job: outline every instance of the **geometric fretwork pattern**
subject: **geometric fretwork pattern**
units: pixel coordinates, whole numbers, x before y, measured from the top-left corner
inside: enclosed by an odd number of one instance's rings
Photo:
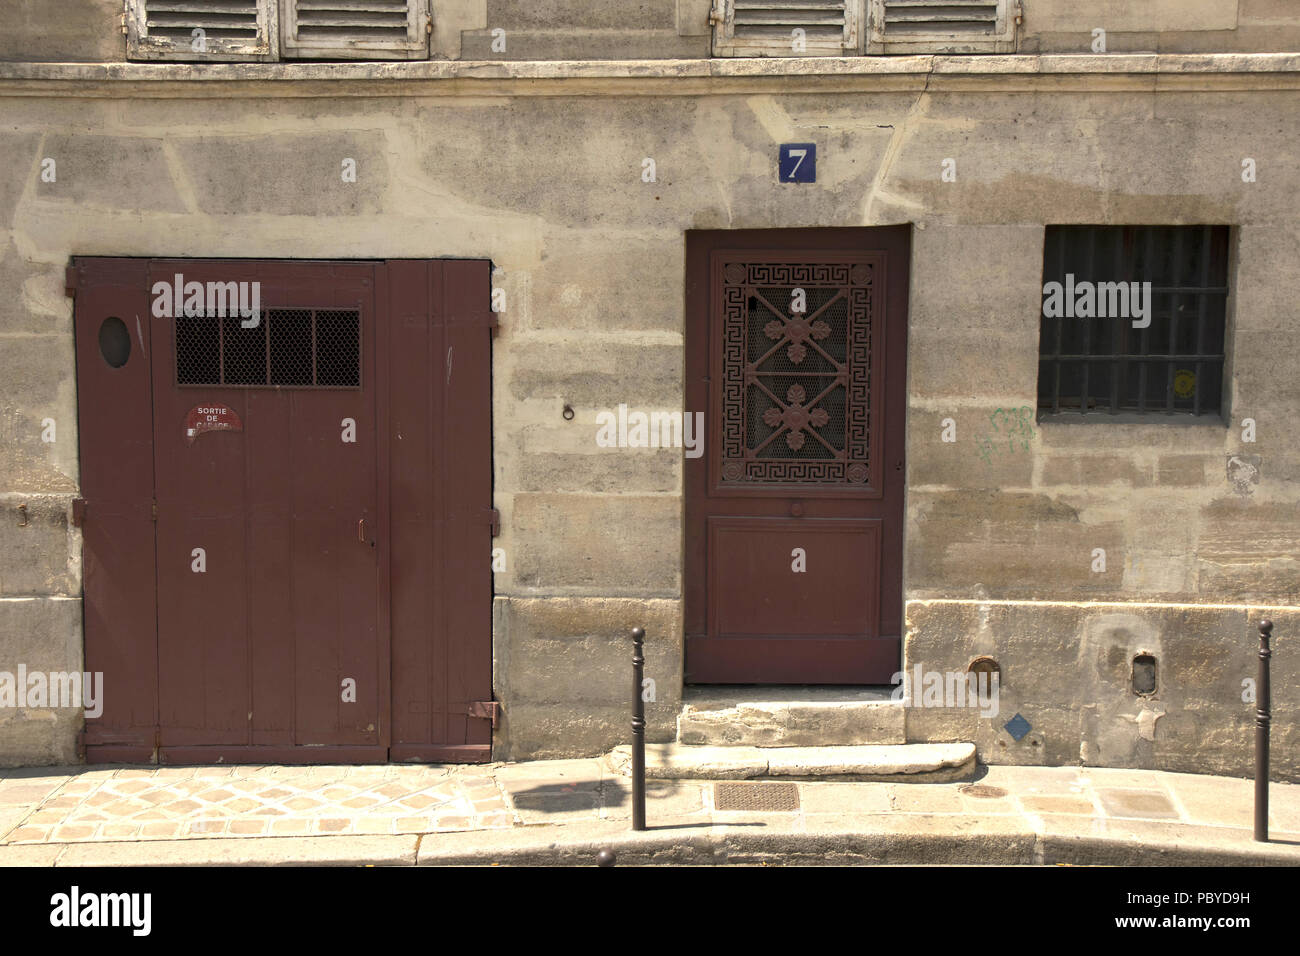
[[[721,478],[727,484],[780,483],[865,485],[870,474],[869,446],[872,266],[865,263],[797,263],[733,261],[723,264],[723,333]]]

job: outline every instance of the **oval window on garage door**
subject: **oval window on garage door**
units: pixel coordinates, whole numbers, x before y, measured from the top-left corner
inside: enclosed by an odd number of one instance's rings
[[[120,368],[128,361],[131,349],[131,340],[126,324],[119,318],[111,315],[101,323],[98,338],[101,354],[106,363],[114,368]]]

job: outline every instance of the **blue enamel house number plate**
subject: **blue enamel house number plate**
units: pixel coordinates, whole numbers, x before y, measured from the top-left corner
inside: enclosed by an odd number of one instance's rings
[[[816,182],[816,143],[792,143],[790,144],[781,144],[779,148],[779,178],[780,182],[811,183]]]

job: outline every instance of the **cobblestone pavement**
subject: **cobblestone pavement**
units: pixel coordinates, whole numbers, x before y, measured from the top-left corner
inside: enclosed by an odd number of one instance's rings
[[[0,770],[0,850],[19,864],[35,851],[101,847],[183,847],[189,841],[205,841],[208,847],[272,845],[288,848],[297,838],[410,839],[399,852],[427,856],[457,844],[456,831],[479,846],[532,835],[543,842],[595,827],[626,831],[631,811],[630,782],[597,759],[475,765],[109,767]],[[650,780],[647,787],[647,817],[652,829],[683,837],[718,827],[776,834],[840,829],[882,834],[910,831],[997,834],[1049,833],[1175,846],[1193,841],[1250,850],[1254,786],[1251,780],[1136,770],[981,766],[976,780],[934,784],[821,780],[743,782],[723,800],[724,781]],[[1300,855],[1300,784],[1273,783],[1271,790],[1272,851]]]
[[[512,826],[514,821],[503,794],[489,774],[437,766],[231,766],[95,769],[57,775],[50,771],[7,771],[0,780],[0,831],[7,830],[0,844],[97,841],[164,840],[220,837],[422,833]],[[15,822],[8,819],[17,804],[25,803],[31,809]]]

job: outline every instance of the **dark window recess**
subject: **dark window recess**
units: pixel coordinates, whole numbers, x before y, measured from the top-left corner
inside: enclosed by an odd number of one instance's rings
[[[1085,282],[1093,290],[1092,317],[1049,315],[1049,293],[1043,294],[1038,389],[1039,420],[1055,415],[1121,415],[1143,417],[1220,415],[1221,410],[1228,283],[1228,226],[1047,226],[1045,239],[1043,284],[1061,283],[1063,304],[1068,282],[1074,284],[1076,305],[1087,309]],[[1143,328],[1131,298],[1125,311],[1124,300],[1134,283],[1150,282],[1149,325]],[[1124,289],[1108,287],[1097,294],[1100,283],[1124,283]]]
[[[175,328],[177,384],[243,387],[360,388],[361,384],[360,312],[351,310],[264,309],[258,326],[244,328],[239,317],[177,317]]]

